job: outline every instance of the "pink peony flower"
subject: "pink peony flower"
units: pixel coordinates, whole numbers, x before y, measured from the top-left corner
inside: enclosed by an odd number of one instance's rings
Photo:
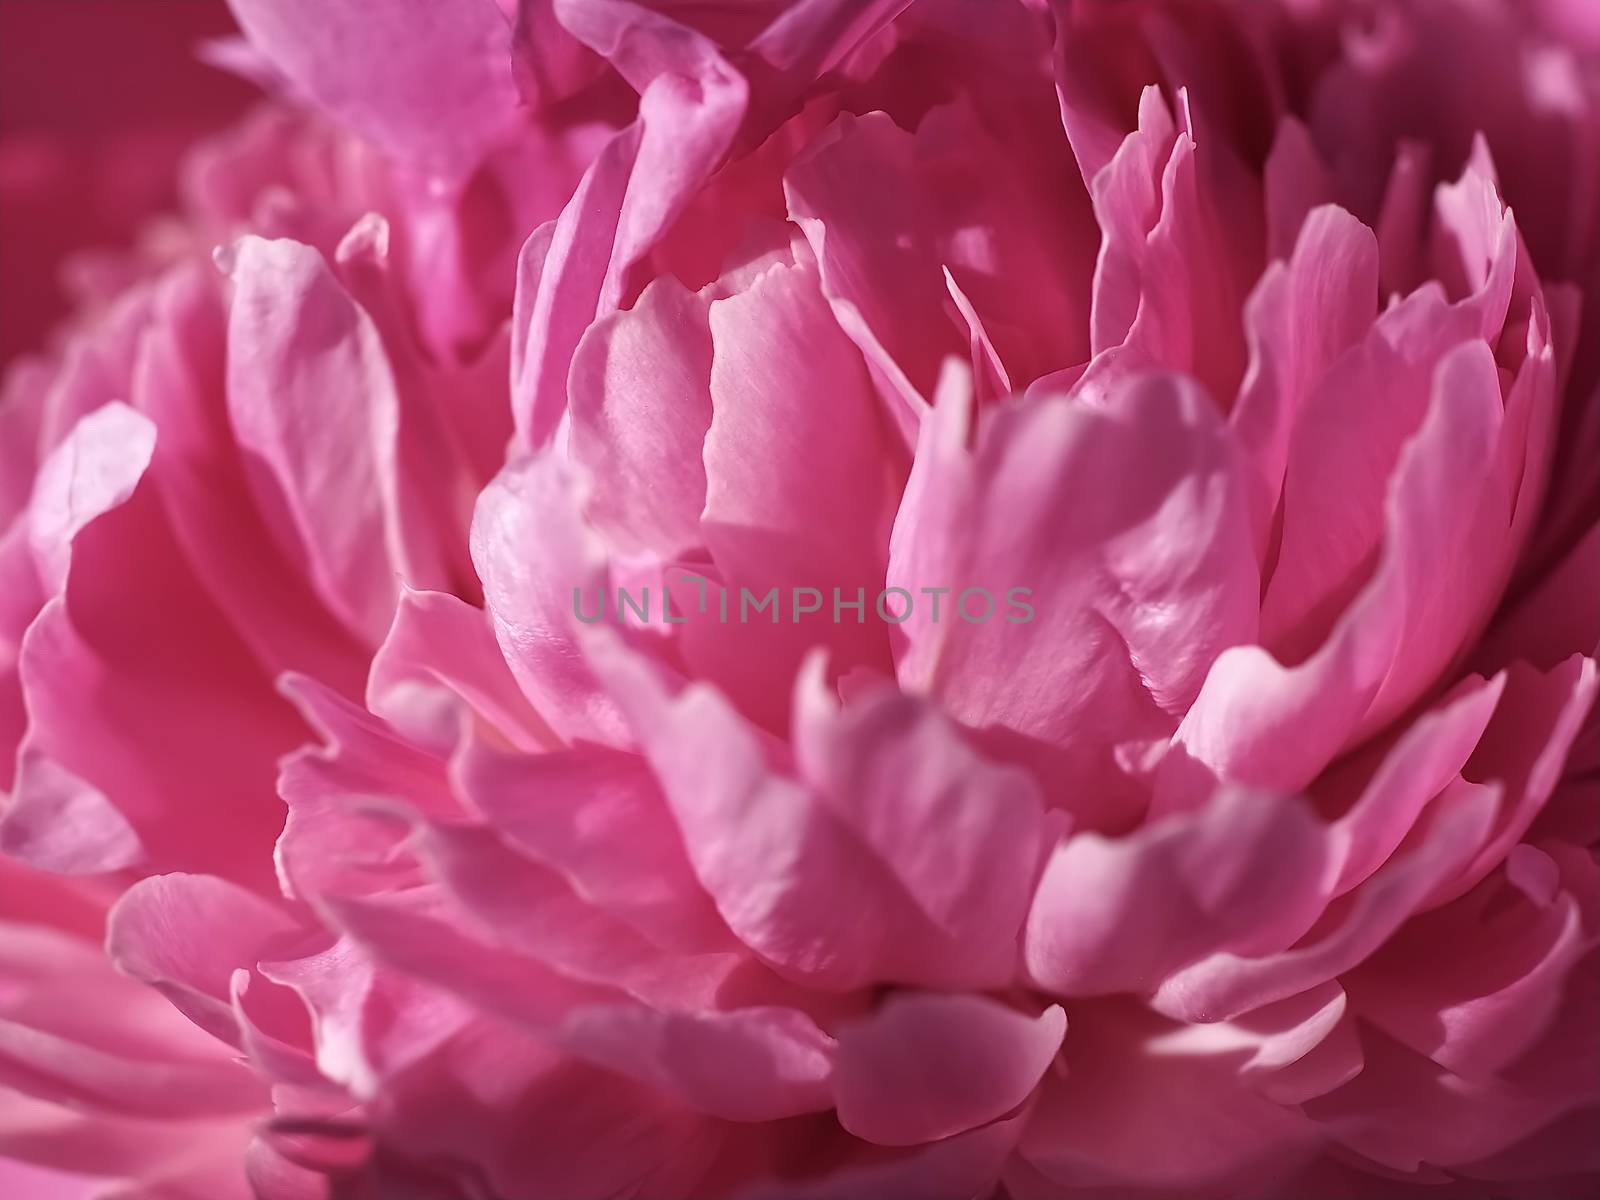
[[[1600,1179],[1589,1130],[1600,1113],[1600,723],[1594,714],[1600,632],[1599,47],[1581,5],[1509,0],[778,3],[733,7],[622,0],[430,4],[235,0],[249,47],[229,51],[280,99],[191,164],[187,223],[54,361],[24,365],[4,406],[4,736],[18,747],[0,832],[19,933],[0,973],[0,1178],[43,1198],[123,1182],[131,1195],[551,1200],[1050,1200],[1055,1197],[1579,1197]],[[83,986],[130,997],[114,1014],[78,1009]]]

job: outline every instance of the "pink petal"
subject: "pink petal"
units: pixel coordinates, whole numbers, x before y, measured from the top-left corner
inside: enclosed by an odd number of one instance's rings
[[[357,693],[366,668],[366,653],[317,595],[301,555],[286,553],[275,541],[242,474],[242,463],[226,408],[226,316],[218,283],[207,263],[168,278],[155,300],[160,319],[153,323],[133,385],[133,398],[161,431],[152,460],[176,539],[197,576],[269,673],[289,668],[314,672],[326,681]]]
[[[1600,940],[1584,924],[1599,914],[1600,886],[1593,863],[1583,854],[1563,854],[1559,865],[1533,846],[1522,845],[1511,855],[1514,863],[1530,856],[1555,871],[1558,894],[1541,899],[1518,894],[1510,884],[1512,869],[1454,903],[1415,920],[1349,976],[1348,984],[1357,1010],[1365,1020],[1444,1067],[1466,1078],[1481,1079],[1505,1071],[1539,1040],[1555,1017],[1571,973]]]
[[[853,1135],[881,1145],[914,1145],[952,1136],[1000,1119],[1027,1099],[1057,1055],[1068,1022],[1060,1007],[1050,1007],[1034,1018],[979,996],[907,993],[891,996],[869,1019],[841,1030],[833,1086],[840,1122]]]
[[[317,251],[295,243],[245,238],[233,250],[234,301],[229,326],[228,401],[238,442],[255,466],[258,503],[281,520],[276,530],[292,560],[302,556],[323,600],[358,638],[377,645],[391,620],[396,596],[395,563],[400,560],[396,463],[399,404],[394,377],[373,322],[338,283]]]
[[[1150,993],[1171,973],[1210,953],[1226,950],[1258,955],[1286,948],[1310,927],[1325,903],[1330,851],[1323,828],[1304,804],[1257,794],[1222,792],[1201,810],[1151,824],[1119,841],[1084,832],[1056,846],[1040,882],[1026,930],[1025,953],[1030,977],[1042,988],[1060,995],[1093,995],[1122,991]]]
[[[60,535],[75,526],[64,593],[41,608],[24,639],[17,667],[31,722],[17,759],[23,769],[4,821],[9,847],[76,871],[103,871],[126,867],[141,853],[155,868],[192,867],[223,872],[243,880],[264,881],[262,852],[281,820],[281,808],[269,785],[275,759],[303,737],[303,729],[271,691],[257,664],[194,578],[172,536],[154,480],[146,477],[123,502],[87,524],[75,502],[37,510],[40,521]],[[256,781],[233,789],[231,803],[178,812],[171,805],[172,795],[207,794],[221,776]],[[94,464],[84,460],[85,495],[93,495]],[[66,559],[50,550],[51,572],[67,569]],[[70,464],[79,442],[69,438],[61,461]],[[115,457],[128,453],[124,445],[105,449]],[[151,655],[151,644],[169,648],[166,654]]]
[[[579,38],[608,56],[640,94],[639,117],[600,151],[557,221],[535,232],[525,247],[519,270],[514,330],[513,405],[519,449],[542,445],[556,429],[565,408],[567,375],[579,339],[590,322],[622,306],[627,272],[646,255],[723,158],[746,111],[748,85],[704,36],[664,15],[623,0],[563,7],[562,23]]]
[[[1021,1156],[1044,1176],[1067,1188],[1212,1189],[1221,1194],[1250,1194],[1283,1167],[1309,1155],[1314,1131],[1295,1107],[1278,1104],[1261,1093],[1241,1071],[1248,1060],[1236,1031],[1203,1027],[1191,1032],[1120,1004],[1075,1014],[1063,1049],[1065,1071],[1047,1078],[1034,1118],[1020,1148]]]
[[[1600,672],[1594,660],[1575,655],[1548,673],[1538,673],[1519,663],[1510,669],[1504,698],[1463,772],[1464,778],[1484,780],[1503,789],[1504,803],[1495,828],[1457,878],[1441,885],[1434,898],[1438,902],[1461,894],[1487,875],[1523,836],[1556,787],[1600,687]]]
[[[624,554],[648,552],[664,559],[688,554],[701,546],[700,515],[706,504],[706,483],[700,455],[711,420],[712,348],[706,298],[690,293],[668,277],[651,283],[631,310],[606,316],[589,327],[574,353],[568,385],[571,413],[570,452],[596,483],[586,514],[615,550]]]
[[[1355,788],[1360,789],[1330,829],[1340,864],[1334,894],[1343,894],[1362,882],[1389,861],[1428,804],[1458,778],[1491,721],[1505,691],[1505,676],[1486,681],[1467,679],[1440,704],[1422,714],[1390,744],[1381,744],[1342,762],[1312,786],[1320,805],[1335,803]]]
[[[1257,586],[1238,459],[1212,405],[1190,383],[1150,375],[1124,385],[1105,407],[1052,397],[999,409],[980,429],[975,450],[965,448],[967,419],[958,401],[946,401],[925,425],[894,533],[888,582],[912,592],[917,603],[896,656],[901,686],[929,693],[966,726],[1016,735],[1042,743],[1043,770],[1063,762],[1101,782],[1073,802],[1082,821],[1114,823],[1127,791],[1111,758],[1114,741],[1165,736],[1197,690],[1215,655],[1252,634]],[[949,611],[967,588],[987,588],[998,609],[985,624]],[[1031,588],[1032,618],[1001,607],[1015,588]],[[937,619],[923,588],[952,588]]]
[[[177,874],[147,878],[128,890],[110,914],[106,951],[119,969],[156,987],[197,1024],[223,1041],[236,1044],[240,1033],[229,999],[235,970],[251,967],[296,930],[296,925],[281,909],[222,879],[207,876]]]
[[[1243,312],[1251,362],[1231,418],[1250,464],[1252,516],[1258,550],[1264,556],[1284,484],[1291,446],[1305,409],[1327,370],[1365,335],[1376,314],[1378,251],[1373,233],[1340,208],[1325,205],[1306,215],[1287,263],[1273,262],[1252,292]]]
[[[362,3],[346,0],[321,5],[297,0],[286,5],[255,0],[230,0],[245,35],[295,85],[334,116],[395,155],[459,180],[493,147],[507,135],[518,118],[518,98],[511,74],[510,25],[491,0],[422,7],[396,0]]]
[[[776,586],[784,599],[797,587],[816,587],[830,609],[835,596],[864,602],[860,617],[781,624],[692,622],[684,632],[685,657],[694,671],[720,684],[769,729],[787,724],[786,693],[806,651],[818,643],[829,645],[836,670],[867,664],[887,672],[890,660],[881,625],[870,612],[882,587],[893,495],[899,488],[900,462],[858,353],[834,323],[810,267],[770,267],[743,293],[715,301],[709,314],[715,354],[711,377],[713,415],[703,448],[707,486],[701,529],[733,608],[742,587],[758,598]]]
[[[848,990],[875,978],[958,986],[1009,979],[1041,831],[1038,802],[1025,776],[983,761],[931,709],[887,691],[837,715],[814,699],[796,717],[802,746],[799,780],[768,765],[759,740],[715,692],[698,685],[672,700],[614,645],[603,654],[607,675],[627,709],[680,825],[693,867],[733,932],[781,974],[829,990]],[[963,831],[932,844],[919,830]],[[814,671],[805,687],[821,686]]]
[[[1461,869],[1485,837],[1499,805],[1496,789],[1458,782],[1436,798],[1426,820],[1419,824],[1388,864],[1326,913],[1296,946],[1279,952],[1253,957],[1227,952],[1215,954],[1166,978],[1150,1001],[1156,1010],[1182,1020],[1225,1020],[1325,983],[1370,955],[1425,904],[1431,892]]]
[[[1473,522],[1453,519],[1462,510],[1461,495],[1477,495],[1493,469],[1503,412],[1493,365],[1482,345],[1466,344],[1447,356],[1433,385],[1433,397],[1420,429],[1404,446],[1384,504],[1384,540],[1378,565],[1318,650],[1299,665],[1286,666],[1258,647],[1236,647],[1220,655],[1177,734],[1182,753],[1168,757],[1168,786],[1184,771],[1185,756],[1225,779],[1283,791],[1299,790],[1318,774],[1358,730],[1370,730],[1414,699],[1417,690],[1455,650],[1461,621],[1476,619],[1472,599],[1494,587],[1478,555],[1465,555],[1459,547],[1476,543]],[[1402,655],[1416,665],[1401,676],[1394,669]],[[1429,620],[1434,610],[1446,610],[1450,620]],[[1421,670],[1424,656],[1434,670]]]
[[[728,932],[692,872],[679,833],[660,788],[644,761],[633,755],[591,748],[535,755],[507,755],[476,743],[462,765],[462,788],[469,801],[507,841],[532,858],[562,873],[583,897],[625,919],[658,943],[688,952],[728,945]]]
[[[403,589],[390,633],[373,658],[367,691],[369,711],[408,733],[415,740],[448,756],[461,732],[458,705],[464,704],[520,749],[533,750],[556,740],[522,695],[495,641],[492,625],[486,613],[446,593]]]
[[[549,452],[508,467],[480,496],[472,530],[472,556],[484,583],[487,605],[503,655],[530,703],[563,738],[582,737],[605,744],[626,744],[626,737],[613,700],[607,696],[577,652],[575,596],[594,597],[596,588],[610,589],[604,549],[596,535],[581,521],[574,471]]]
[[[900,403],[931,396],[944,355],[966,352],[966,330],[945,294],[943,272],[948,269],[993,335],[1016,385],[1082,360],[1088,347],[1081,342],[1092,246],[1074,235],[1076,224],[1068,213],[1085,209],[1082,191],[1040,181],[995,142],[964,103],[932,110],[909,135],[883,113],[841,117],[784,175],[790,215],[806,233],[839,324],[859,345],[876,373]],[[880,186],[862,190],[857,182],[870,173]]]
[[[743,1008],[730,1012],[670,1013],[633,1006],[591,1006],[578,1010],[563,1027],[562,1042],[577,1054],[679,1096],[694,1107],[728,1120],[747,1122],[779,1120],[831,1107],[829,1080],[833,1069],[834,1043],[811,1020],[792,1008]]]

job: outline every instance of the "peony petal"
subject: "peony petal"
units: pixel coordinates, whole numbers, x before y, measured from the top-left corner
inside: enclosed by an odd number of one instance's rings
[[[1567,759],[1600,690],[1600,672],[1594,660],[1575,655],[1550,672],[1540,674],[1519,663],[1509,670],[1505,697],[1462,773],[1465,778],[1485,781],[1503,789],[1505,801],[1495,828],[1457,878],[1441,884],[1433,899],[1438,903],[1461,894],[1486,876],[1521,839],[1556,787]]]
[[[174,874],[147,878],[128,890],[112,911],[108,922],[107,953],[119,969],[155,987],[196,1024],[223,1041],[237,1046],[240,1038],[239,1024],[232,1007],[233,976],[240,967],[249,968],[296,932],[296,924],[278,907],[222,879],[207,876]]]
[[[886,691],[836,715],[815,699],[799,709],[800,780],[768,765],[756,734],[710,688],[694,685],[672,700],[614,643],[592,651],[627,710],[676,816],[695,870],[733,932],[782,975],[828,990],[848,990],[875,978],[956,986],[1008,980],[1042,830],[1037,800],[1025,776],[981,760],[935,713],[913,700]],[[964,831],[934,846],[915,831],[923,828]],[[804,686],[814,692],[821,686],[815,670]]]
[[[1437,797],[1426,819],[1419,824],[1389,863],[1327,913],[1297,946],[1254,958],[1226,952],[1215,954],[1166,978],[1150,1000],[1155,1010],[1182,1020],[1224,1020],[1324,984],[1371,954],[1425,903],[1431,892],[1461,869],[1487,833],[1500,802],[1494,789],[1459,782]]]
[[[1152,367],[1186,371],[1197,377],[1224,409],[1236,393],[1245,370],[1245,350],[1236,316],[1260,270],[1264,237],[1258,190],[1224,143],[1208,141],[1198,127],[1188,92],[1178,92],[1175,118],[1154,86],[1141,97],[1138,129],[1130,134],[1116,157],[1090,184],[1103,239],[1095,276],[1091,344],[1095,357],[1085,377],[1097,381]]]
[[[1432,399],[1421,427],[1403,449],[1384,504],[1384,540],[1378,565],[1318,650],[1299,665],[1286,666],[1258,647],[1235,647],[1218,657],[1198,698],[1185,716],[1177,738],[1182,753],[1167,757],[1162,793],[1180,791],[1179,779],[1198,764],[1222,778],[1287,792],[1304,788],[1360,730],[1369,730],[1415,699],[1416,689],[1434,672],[1420,670],[1422,657],[1440,664],[1455,652],[1460,622],[1474,612],[1467,589],[1478,595],[1492,588],[1492,578],[1462,548],[1476,532],[1472,522],[1450,519],[1461,510],[1461,494],[1478,495],[1493,467],[1503,412],[1492,361],[1483,346],[1467,344],[1447,356],[1434,382]],[[1398,675],[1394,664],[1403,655],[1417,667]],[[1429,620],[1438,609],[1447,611],[1450,620]]]
[[[581,896],[629,922],[654,941],[687,953],[725,947],[732,939],[694,876],[666,801],[643,759],[634,755],[588,747],[530,756],[502,754],[481,743],[473,745],[462,767],[462,789],[473,807],[485,816],[500,835],[524,853],[563,874]]]
[[[806,232],[839,326],[855,340],[897,405],[932,397],[943,357],[966,352],[965,325],[946,296],[942,273],[949,271],[999,345],[999,353],[1017,386],[1083,360],[1088,348],[1081,340],[1092,245],[1074,235],[1073,210],[1087,218],[1082,192],[1034,177],[985,131],[968,105],[954,104],[928,112],[913,135],[900,130],[884,112],[844,117],[789,167],[784,180],[790,216]],[[881,186],[862,190],[858,181],[870,174]]]
[[[610,588],[603,546],[581,520],[573,471],[549,452],[507,467],[480,496],[472,530],[472,557],[484,582],[487,605],[503,655],[530,703],[560,736],[616,745],[627,742],[619,715],[579,655],[576,639],[578,605],[582,598]]]
[[[1248,1195],[1284,1167],[1310,1155],[1314,1129],[1293,1106],[1281,1105],[1261,1094],[1243,1072],[1257,1048],[1232,1031],[1203,1028],[1193,1036],[1148,1014],[1120,1004],[1075,1014],[1063,1048],[1066,1070],[1047,1078],[1035,1115],[1020,1148],[1021,1157],[1048,1179],[1069,1189],[1214,1189],[1217,1194]],[[1167,1048],[1163,1041],[1176,1033],[1179,1040]]]
[[[194,578],[170,529],[154,479],[143,473],[151,447],[147,421],[122,408],[103,410],[78,427],[41,478],[40,504],[31,508],[41,572],[64,583],[64,591],[40,608],[20,646],[18,672],[30,724],[19,752],[17,788],[5,816],[8,844],[58,868],[88,872],[116,870],[142,860],[160,869],[180,866],[220,870],[250,881],[263,881],[261,852],[282,816],[269,784],[273,760],[301,738],[303,730],[271,692],[258,666]],[[176,812],[171,796],[208,794],[222,776],[255,781],[235,788],[231,803]],[[83,505],[117,498],[122,500],[93,519]],[[152,656],[151,644],[168,650]]]
[[[747,1122],[780,1120],[805,1113],[826,1110],[832,1103],[829,1087],[835,1044],[808,1018],[792,1008],[743,1008],[732,1012],[670,1013],[636,1007],[589,1006],[575,1012],[563,1027],[562,1043],[581,1056],[679,1096],[694,1107],[728,1120]]]
[[[888,582],[913,594],[916,605],[896,657],[902,687],[929,693],[965,725],[1044,743],[1037,757],[1045,771],[1071,769],[1082,783],[1067,804],[1090,825],[1127,821],[1126,807],[1136,802],[1111,759],[1114,741],[1165,736],[1197,690],[1215,655],[1252,635],[1257,589],[1238,460],[1213,407],[1193,386],[1175,378],[1150,376],[1128,383],[1106,407],[1052,397],[996,410],[970,452],[964,447],[966,420],[957,402],[944,403],[925,426],[893,536]],[[986,589],[995,607],[986,623],[956,608],[967,589]],[[939,615],[925,592],[949,588]],[[1017,589],[1031,589],[1026,615],[1016,604]]]
[[[1344,894],[1368,878],[1392,857],[1429,803],[1456,780],[1479,743],[1505,693],[1505,676],[1489,681],[1466,679],[1444,702],[1419,716],[1391,746],[1382,744],[1344,761],[1313,784],[1313,794],[1324,806],[1357,786],[1360,790],[1353,801],[1331,826],[1339,868],[1334,894]]]
[[[867,616],[882,584],[894,492],[899,488],[900,463],[857,351],[834,325],[810,267],[771,267],[744,292],[712,303],[710,321],[715,353],[711,376],[713,415],[703,448],[707,487],[700,527],[725,589],[746,588],[758,598],[775,586],[786,599],[799,587],[817,588],[829,608],[836,599],[863,602],[853,621],[841,607],[832,622],[822,616],[778,628],[732,620],[689,624],[683,647],[689,668],[721,685],[769,729],[787,724],[786,693],[805,652],[818,642],[829,646],[838,671],[865,664],[887,672],[890,659],[881,624]]]
[[[1045,869],[1028,920],[1024,949],[1029,975],[1038,986],[1058,995],[1094,995],[1123,991],[1149,994],[1170,974],[1208,954],[1230,949],[1247,954],[1264,954],[1287,947],[1310,928],[1325,904],[1330,852],[1324,830],[1303,803],[1254,794],[1222,792],[1200,810],[1148,825],[1119,841],[1084,832],[1057,845]]]
[[[601,149],[559,218],[529,238],[519,268],[514,334],[513,403],[517,448],[526,451],[544,444],[556,430],[566,406],[566,385],[573,354],[587,325],[622,306],[628,271],[647,254],[724,157],[746,112],[748,85],[705,36],[631,0],[598,0],[561,7],[561,21],[574,35],[612,60],[640,95],[638,118]]]
[[[495,145],[509,134],[518,115],[518,96],[511,76],[510,25],[493,0],[474,0],[430,7],[400,0],[274,3],[257,0],[229,0],[249,41],[301,90],[334,116],[401,158],[459,181]]]
[[[1243,312],[1251,362],[1231,417],[1250,466],[1252,517],[1258,551],[1264,558],[1281,495],[1292,442],[1306,407],[1324,374],[1363,336],[1377,312],[1378,247],[1373,233],[1342,209],[1324,205],[1307,214],[1287,262],[1274,262],[1255,286]]]
[[[568,384],[572,425],[570,435],[571,453],[596,483],[585,514],[616,550],[622,554],[651,553],[665,560],[686,555],[701,547],[699,516],[706,503],[705,473],[699,460],[711,419],[712,344],[705,297],[689,293],[670,278],[651,283],[631,310],[610,314],[590,326],[575,350]]]
[[[284,523],[276,528],[291,559],[302,556],[322,598],[356,636],[377,645],[392,618],[396,596],[395,564],[403,561],[398,539],[397,446],[399,406],[396,384],[377,330],[312,248],[291,242],[244,238],[233,248],[231,269],[236,291],[229,324],[228,405],[237,438],[254,470],[258,501],[269,515],[281,514]]]
[[[1559,865],[1534,846],[1522,845],[1512,852],[1512,864],[1531,858],[1554,870],[1559,894],[1541,898],[1522,895],[1513,887],[1511,867],[1456,902],[1414,920],[1347,978],[1354,1005],[1363,1019],[1460,1076],[1481,1080],[1509,1068],[1540,1039],[1555,1017],[1570,974],[1600,941],[1584,924],[1600,915],[1600,879],[1587,855],[1564,854]]]
[[[448,756],[460,734],[458,703],[482,717],[519,750],[535,750],[556,740],[522,695],[501,654],[487,614],[450,594],[403,589],[389,635],[373,658],[367,691],[368,709],[414,739]]]
[[[978,996],[902,993],[890,997],[868,1020],[841,1030],[833,1087],[841,1126],[859,1138],[882,1145],[916,1145],[955,1135],[1002,1118],[1028,1098],[1056,1056],[1068,1023],[1063,1011],[1053,1005],[1034,1018]]]
[[[223,400],[226,394],[226,313],[213,272],[206,263],[168,277],[155,298],[159,319],[148,334],[132,381],[132,398],[161,431],[152,460],[175,536],[195,573],[270,674],[290,668],[315,672],[319,678],[357,694],[365,671],[365,651],[331,613],[311,582],[303,555],[287,553],[275,543],[243,475],[243,465]]]

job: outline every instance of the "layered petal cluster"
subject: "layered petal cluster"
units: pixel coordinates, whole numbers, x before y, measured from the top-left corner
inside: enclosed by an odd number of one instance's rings
[[[196,205],[180,248],[94,317],[61,361],[17,373],[0,447],[18,462],[5,537],[8,744],[18,747],[0,834],[22,893],[74,898],[28,918],[0,978],[0,1098],[15,1093],[22,1133],[0,1143],[40,1189],[126,1176],[147,1194],[537,1200],[1052,1200],[1057,1197],[1580,1197],[1600,1178],[1589,1131],[1600,1114],[1600,604],[1600,195],[1600,40],[1582,5],[1488,0],[1188,4],[1177,0],[822,0],[731,6],[621,0],[238,2],[244,63],[284,98],[193,166]],[[110,962],[134,1002],[113,1022],[47,998]],[[62,1164],[26,1122],[93,1113],[71,1136],[108,1157]],[[158,1139],[199,1147],[184,1171],[239,1157],[228,1183],[187,1183]],[[160,1124],[137,1164],[117,1158],[129,1119]]]

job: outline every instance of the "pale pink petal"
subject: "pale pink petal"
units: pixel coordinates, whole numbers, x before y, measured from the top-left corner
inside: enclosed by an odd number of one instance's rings
[[[1481,495],[1494,468],[1496,442],[1505,419],[1493,364],[1482,344],[1466,344],[1447,355],[1433,383],[1432,398],[1420,429],[1405,443],[1383,504],[1383,538],[1378,563],[1315,654],[1296,665],[1285,665],[1259,647],[1235,647],[1218,657],[1198,698],[1185,716],[1178,737],[1181,753],[1168,758],[1168,786],[1183,773],[1185,757],[1230,780],[1287,791],[1303,788],[1359,730],[1368,730],[1415,698],[1416,688],[1430,675],[1419,669],[1396,673],[1397,659],[1443,661],[1456,652],[1461,620],[1475,619],[1466,589],[1487,593],[1493,580],[1463,549],[1476,532],[1473,521],[1460,519],[1463,495]],[[1429,620],[1437,611],[1448,614],[1451,620]]]
[[[691,622],[684,635],[685,656],[692,669],[726,688],[745,710],[773,729],[785,726],[788,685],[809,647],[828,644],[836,670],[868,664],[886,673],[891,664],[882,626],[871,612],[880,591],[901,464],[857,350],[835,327],[810,267],[772,266],[743,293],[713,302],[709,315],[715,355],[710,378],[713,413],[703,449],[707,487],[700,526],[732,610],[743,587],[759,598],[776,586],[784,598],[801,586],[819,590],[825,607],[814,620],[796,623],[781,619],[779,630],[741,620]],[[836,597],[862,606],[828,621]]]

